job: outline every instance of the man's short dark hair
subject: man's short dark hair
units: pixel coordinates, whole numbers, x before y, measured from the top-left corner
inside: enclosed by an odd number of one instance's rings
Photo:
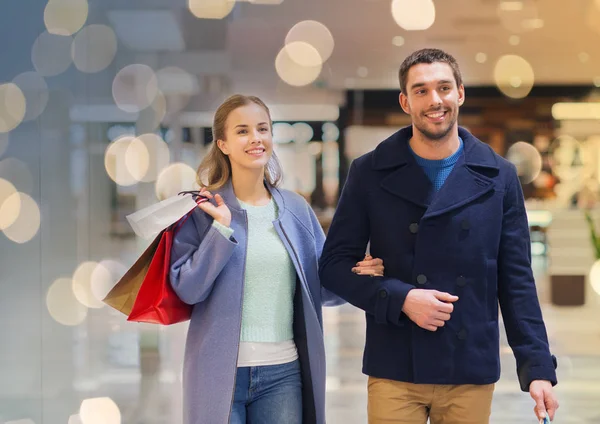
[[[448,64],[452,69],[457,86],[458,88],[462,83],[462,78],[458,64],[455,58],[451,55],[441,50],[428,48],[429,49],[422,49],[414,52],[404,60],[400,68],[399,73],[400,88],[401,92],[406,94],[407,89],[406,84],[409,70],[414,66],[422,63],[431,64],[439,62]]]

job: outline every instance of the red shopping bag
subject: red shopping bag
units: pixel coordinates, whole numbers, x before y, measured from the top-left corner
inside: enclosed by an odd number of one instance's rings
[[[171,286],[169,278],[171,255],[171,249],[176,231],[181,228],[193,211],[177,222],[163,231],[160,236],[160,240],[156,249],[127,320],[131,321],[167,325],[178,323],[190,319],[193,307],[181,301]]]

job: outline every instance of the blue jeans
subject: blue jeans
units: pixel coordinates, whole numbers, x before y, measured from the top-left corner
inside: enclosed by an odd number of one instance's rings
[[[251,367],[241,367],[237,369],[236,384],[230,424],[302,424],[302,388],[300,364],[297,360],[287,364]]]

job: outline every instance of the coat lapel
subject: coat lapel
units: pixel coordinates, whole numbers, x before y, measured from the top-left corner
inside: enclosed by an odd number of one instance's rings
[[[423,218],[429,218],[446,213],[476,200],[494,189],[494,176],[498,175],[499,170],[495,153],[490,147],[477,139],[463,128],[459,127],[459,135],[463,141],[464,151],[451,172],[444,184],[434,198]]]
[[[450,174],[442,187],[437,193],[428,209],[422,219],[429,218],[443,214],[472,202],[492,190],[494,186],[493,180],[470,169],[464,162],[464,157],[461,157]]]
[[[385,191],[424,208],[428,207],[433,186],[414,158],[410,150],[408,142],[412,135],[412,127],[407,127],[400,130],[381,143],[374,152],[373,157],[373,169],[380,171],[386,171],[389,173],[381,178],[380,185]]]
[[[432,184],[419,165],[416,163],[409,163],[393,171],[381,180],[380,186],[386,191],[401,198],[424,208],[429,206],[431,194],[433,189]]]
[[[403,199],[422,207],[427,208],[424,218],[438,216],[476,200],[490,191],[494,189],[494,178],[498,173],[498,168],[496,156],[492,149],[477,139],[466,130],[459,127],[459,134],[464,144],[464,152],[461,156],[439,192],[434,193],[432,184],[416,161],[410,150],[409,141],[412,136],[412,127],[405,127],[380,144],[375,151],[373,157],[373,166],[375,170],[391,170],[388,175],[383,177],[380,184],[384,190]]]

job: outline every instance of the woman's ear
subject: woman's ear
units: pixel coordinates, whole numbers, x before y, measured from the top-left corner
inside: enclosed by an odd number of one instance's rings
[[[229,150],[227,144],[224,140],[217,140],[217,147],[221,150],[223,154],[227,155],[229,154]]]

